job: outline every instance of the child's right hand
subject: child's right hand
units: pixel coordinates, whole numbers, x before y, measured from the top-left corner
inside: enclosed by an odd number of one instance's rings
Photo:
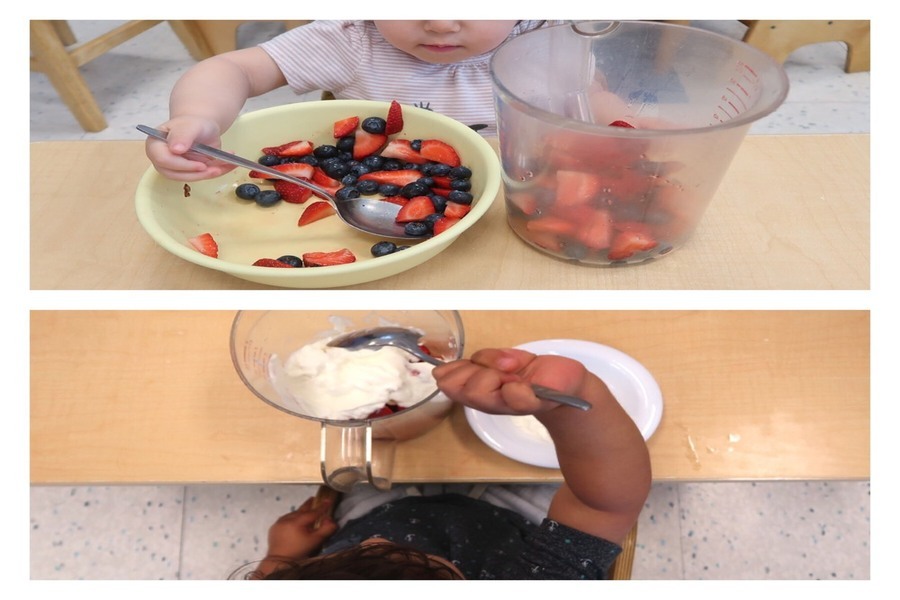
[[[566,393],[582,397],[587,379],[593,377],[580,362],[560,356],[536,356],[526,351],[515,349],[485,349],[477,351],[469,360],[459,360],[434,368],[433,374],[440,389],[453,400],[480,411],[493,414],[539,414],[560,407],[558,403],[537,398],[531,388],[532,383]]]
[[[168,138],[166,142],[152,138],[147,139],[145,147],[147,156],[160,174],[170,179],[187,182],[209,179],[225,174],[233,169],[233,165],[203,156],[189,150],[194,143],[201,143],[218,148],[221,144],[219,126],[215,121],[190,117],[176,117],[160,125],[159,129],[168,132]]]

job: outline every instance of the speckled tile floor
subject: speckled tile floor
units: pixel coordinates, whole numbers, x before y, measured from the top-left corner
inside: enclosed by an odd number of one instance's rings
[[[30,575],[33,580],[82,579],[223,579],[236,566],[259,557],[265,548],[265,532],[273,520],[314,493],[315,486],[274,485],[270,486],[193,485],[187,486],[35,486],[30,489]],[[655,483],[640,520],[633,579],[868,579],[870,575],[870,482]],[[168,92],[177,77],[194,63],[164,23],[83,67],[83,72],[109,120],[109,128],[97,134],[83,132],[42,75],[31,74],[31,140],[64,139],[141,139],[133,127],[138,123],[156,124],[165,120]],[[843,73],[844,46],[837,42],[799,48],[785,64],[792,85],[789,97],[778,111],[754,125],[751,134],[869,132],[870,124],[869,73]],[[311,98],[280,90],[249,102],[248,110]],[[276,33],[277,29],[265,23],[243,28],[238,35],[242,46]],[[72,21],[79,40],[111,27],[114,21]],[[740,23],[702,21],[694,24],[732,34],[740,34]]]

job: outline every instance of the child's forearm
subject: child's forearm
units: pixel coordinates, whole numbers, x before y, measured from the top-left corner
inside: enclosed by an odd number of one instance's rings
[[[539,420],[546,426],[554,441],[565,483],[557,499],[564,515],[571,516],[575,510],[582,513],[576,517],[589,523],[575,523],[579,529],[598,535],[613,537],[626,533],[637,516],[648,494],[651,478],[649,455],[644,439],[632,420],[608,390],[605,384],[594,376],[588,376],[579,395],[593,404],[592,409],[586,412],[563,406],[538,415]],[[600,530],[590,530],[594,511],[602,513]]]
[[[188,71],[178,80],[170,96],[170,118],[189,116],[211,120],[219,124],[221,132],[226,130],[238,115],[248,98],[262,94],[284,84],[282,75],[270,58],[259,47],[223,54],[203,61]]]

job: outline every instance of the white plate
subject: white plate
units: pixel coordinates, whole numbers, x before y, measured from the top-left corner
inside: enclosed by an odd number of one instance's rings
[[[655,431],[661,419],[663,407],[663,401],[660,389],[654,378],[644,366],[628,355],[616,349],[600,344],[583,340],[553,339],[526,343],[516,347],[540,355],[555,355],[567,357],[581,362],[586,368],[605,382],[611,392],[638,427],[646,441]],[[466,407],[465,414],[471,428],[482,441],[498,452],[512,459],[539,467],[559,468],[554,446],[542,425],[532,416],[491,415]]]

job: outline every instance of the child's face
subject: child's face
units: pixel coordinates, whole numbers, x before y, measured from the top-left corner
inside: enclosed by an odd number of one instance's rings
[[[397,48],[426,62],[440,64],[449,64],[490,51],[500,45],[508,36],[517,22],[516,20],[462,21],[445,21],[421,20],[419,21],[375,21],[375,26],[387,41]]]

